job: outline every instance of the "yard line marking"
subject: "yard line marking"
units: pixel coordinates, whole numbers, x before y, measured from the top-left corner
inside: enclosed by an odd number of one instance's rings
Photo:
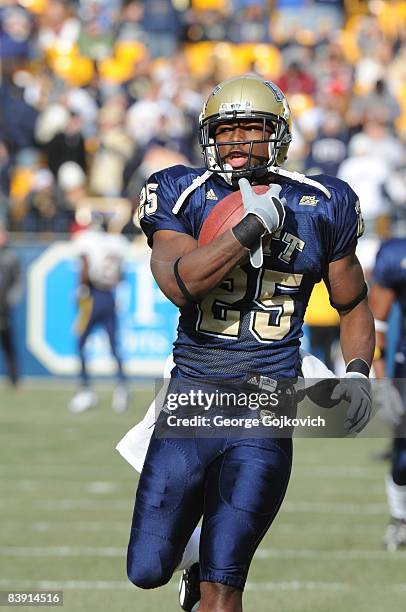
[[[67,498],[57,500],[53,499],[47,500],[43,499],[30,501],[30,510],[36,509],[41,510],[93,510],[97,505],[97,501],[94,499],[77,499]],[[103,508],[107,510],[128,510],[133,508],[133,498],[127,500],[121,499],[107,500],[103,501]],[[0,508],[10,508],[10,500],[1,499],[0,502]],[[98,513],[102,509],[98,507]]]
[[[360,514],[383,514],[387,515],[387,506],[383,503],[370,503],[363,504],[320,502],[291,502],[287,501],[282,507],[282,511],[296,513],[309,513]]]
[[[0,555],[18,557],[42,557],[46,556],[55,557],[79,557],[83,556],[104,557],[124,557],[126,554],[126,549],[117,547],[101,547],[79,546],[64,546],[36,547],[0,546]]]
[[[391,561],[404,561],[406,558],[406,551],[398,551],[391,553],[385,550],[369,550],[359,549],[337,550],[301,549],[270,549],[264,548],[256,551],[255,556],[262,559],[305,559],[328,560],[368,560]]]
[[[69,522],[69,531],[91,531],[120,530],[126,529],[130,526],[128,521],[114,521],[114,523],[106,519],[106,522],[98,521],[91,521]],[[44,532],[54,530],[61,532],[66,526],[66,522],[58,521],[38,521],[30,523],[24,523],[25,527],[36,532]],[[15,529],[21,530],[21,521],[2,521],[1,525],[5,532]],[[355,525],[353,529],[357,529]]]
[[[257,550],[255,557],[259,559],[310,559],[331,561],[340,560],[360,560],[383,561],[400,561],[404,562],[406,558],[406,551],[398,551],[391,553],[386,551],[361,549],[335,550],[303,549],[279,549],[265,548]],[[126,556],[126,549],[117,547],[68,546],[50,546],[46,547],[4,546],[0,546],[0,555],[18,557],[79,557],[83,556],[92,557],[115,557],[120,558]]]

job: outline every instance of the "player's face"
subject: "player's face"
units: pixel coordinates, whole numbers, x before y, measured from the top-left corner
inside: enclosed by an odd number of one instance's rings
[[[263,141],[269,139],[271,132],[271,127],[260,120],[245,120],[225,122],[219,123],[216,128],[215,135],[215,140],[218,146],[221,159],[224,164],[228,164],[235,170],[243,169],[249,164],[252,166],[262,165],[268,161],[268,142]]]

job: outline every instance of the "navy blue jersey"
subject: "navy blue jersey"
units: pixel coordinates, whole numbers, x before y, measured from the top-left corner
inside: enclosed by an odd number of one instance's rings
[[[341,259],[355,248],[361,221],[358,198],[349,186],[341,180],[321,175],[312,178],[326,187],[331,192],[331,199],[315,187],[280,177],[276,179],[282,186],[281,196],[287,201],[285,222],[282,229],[272,236],[264,248],[264,266],[256,270],[248,263],[232,270],[218,287],[210,292],[199,305],[191,303],[181,309],[177,338],[174,347],[174,359],[180,375],[198,377],[223,377],[241,378],[248,373],[256,372],[269,376],[296,376],[299,366],[299,348],[304,315],[311,292],[315,283],[320,281],[329,263]],[[179,197],[206,170],[175,166],[152,175],[142,193],[140,203],[141,226],[151,246],[154,232],[161,230],[171,230],[187,234],[197,239],[203,223],[214,206],[233,190],[220,176],[212,175],[190,193],[176,215],[172,210]]]
[[[398,348],[406,352],[406,238],[394,238],[387,241],[382,244],[376,258],[375,266],[373,272],[373,278],[376,283],[385,288],[393,290],[402,312],[402,323],[399,338]]]

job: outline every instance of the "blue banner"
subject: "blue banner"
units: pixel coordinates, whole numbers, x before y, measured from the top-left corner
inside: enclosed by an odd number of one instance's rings
[[[18,355],[19,371],[21,375],[37,376],[44,375],[72,376],[78,374],[77,339],[75,324],[77,315],[76,292],[79,274],[79,263],[70,242],[57,242],[50,245],[26,244],[13,246],[22,268],[24,293],[13,313],[13,330]],[[156,376],[162,373],[163,363],[172,350],[172,344],[176,331],[178,311],[161,293],[150,272],[148,250],[141,247],[133,249],[132,255],[125,261],[123,280],[117,288],[116,298],[119,327],[119,349],[124,361],[126,372],[131,376]],[[110,354],[107,336],[102,329],[97,330],[89,337],[86,347],[90,373],[99,376],[109,376],[115,373],[115,364]],[[3,355],[0,355],[0,373],[4,373]]]

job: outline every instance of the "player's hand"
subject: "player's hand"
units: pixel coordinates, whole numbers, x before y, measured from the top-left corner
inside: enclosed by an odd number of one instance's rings
[[[275,184],[271,184],[268,191],[263,194],[256,194],[252,189],[250,184],[246,178],[240,178],[239,183],[245,215],[253,214],[257,217],[264,227],[264,235],[273,233],[282,227],[285,217],[285,208],[286,200],[279,197],[282,186]],[[250,250],[250,260],[253,267],[258,268],[262,267],[263,261],[262,242],[260,237],[257,245]]]
[[[264,233],[272,234],[282,227],[285,217],[285,210],[284,205],[287,201],[279,196],[282,186],[275,184],[271,184],[268,191],[263,194],[258,194],[253,191],[250,184],[247,179],[241,178],[238,182],[240,187],[245,214],[254,214],[260,220],[264,227]]]
[[[355,434],[360,432],[366,426],[370,419],[372,406],[371,383],[368,377],[358,372],[347,372],[332,392],[331,397],[332,400],[346,399],[350,404],[347,413],[347,417],[345,423],[345,427],[349,434]]]
[[[405,414],[405,408],[400,394],[398,390],[390,380],[386,378],[384,379],[378,379],[374,381],[374,401],[380,417],[385,423],[395,427],[401,423]]]

